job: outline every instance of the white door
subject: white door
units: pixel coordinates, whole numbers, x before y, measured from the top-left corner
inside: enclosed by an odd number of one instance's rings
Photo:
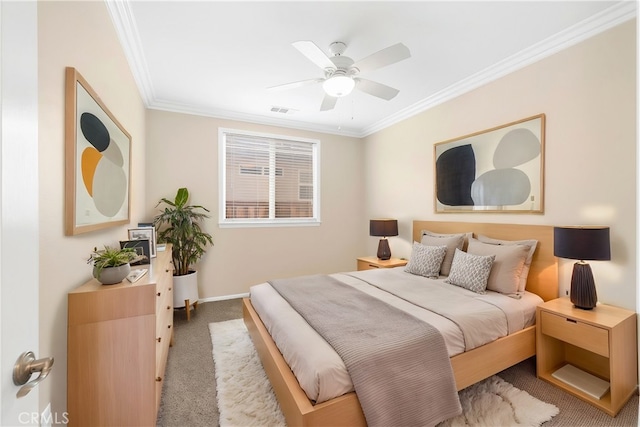
[[[17,398],[16,394],[20,388],[13,383],[13,366],[20,355],[26,351],[32,351],[38,359],[42,357],[38,352],[38,273],[39,252],[38,231],[38,103],[37,78],[37,1],[13,2],[0,1],[0,345],[0,400],[0,426],[39,425],[38,411],[39,407],[37,387],[23,398]]]

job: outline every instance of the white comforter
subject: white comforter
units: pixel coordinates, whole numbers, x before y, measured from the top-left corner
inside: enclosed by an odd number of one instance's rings
[[[482,345],[531,325],[535,323],[535,307],[543,301],[537,295],[526,292],[521,299],[515,299],[493,292],[482,295],[445,283],[443,279],[434,280],[406,273],[403,266],[393,269],[368,270],[358,272],[334,274],[335,278],[435,326],[445,338],[449,355],[453,356],[477,346]],[[319,403],[352,391],[353,387],[345,366],[340,357],[267,282],[250,288],[251,302],[310,400]],[[475,325],[472,331],[468,330],[464,333],[457,324],[447,318],[391,294],[370,283],[383,287],[388,283],[393,287],[408,288],[420,302],[429,301],[440,311],[443,307],[454,307],[458,313],[467,310],[472,319],[462,323]],[[424,292],[429,294],[427,298],[419,296]]]

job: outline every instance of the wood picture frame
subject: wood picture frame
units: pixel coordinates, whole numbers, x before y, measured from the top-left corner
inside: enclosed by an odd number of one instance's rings
[[[434,144],[434,208],[436,213],[503,212],[510,213],[544,213],[544,170],[545,114],[541,114],[461,137]]]
[[[131,148],[131,136],[114,117],[88,83],[75,68],[67,67],[65,73],[65,235],[75,235],[105,228],[130,223]]]

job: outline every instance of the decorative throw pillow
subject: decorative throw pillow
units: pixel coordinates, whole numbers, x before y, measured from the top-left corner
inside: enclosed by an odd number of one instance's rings
[[[422,230],[421,244],[428,246],[446,246],[447,248],[445,256],[441,266],[440,274],[445,276],[449,275],[452,261],[456,249],[463,249],[465,238],[465,234],[457,234],[443,235]]]
[[[520,281],[518,289],[518,292],[524,292],[527,282],[528,275],[533,256],[537,247],[538,241],[534,239],[524,240],[518,240],[514,241],[494,239],[483,235],[478,235],[478,240],[484,243],[499,245],[521,245],[528,248],[528,252],[520,277]]]
[[[462,287],[469,290],[477,293],[484,294],[495,255],[483,256],[469,254],[456,248],[449,276],[444,282]]]
[[[431,278],[438,278],[442,262],[444,258],[447,249],[446,246],[426,246],[414,241],[410,258],[405,268],[406,272]]]
[[[468,253],[476,255],[496,255],[487,282],[487,289],[515,297],[519,297],[518,292],[522,270],[530,248],[522,245],[499,245],[484,243],[472,238],[469,243]]]
[[[452,233],[446,234],[433,232],[428,230],[421,230],[421,235],[427,235],[433,237],[456,237],[462,234],[463,236],[463,247],[460,249],[466,252],[468,241],[472,236],[473,238],[473,232],[459,233]]]

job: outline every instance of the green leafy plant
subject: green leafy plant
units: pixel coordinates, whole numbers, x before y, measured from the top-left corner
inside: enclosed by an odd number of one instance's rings
[[[199,205],[187,205],[189,194],[187,188],[179,188],[173,201],[163,198],[158,203],[156,207],[163,203],[166,205],[163,211],[155,217],[153,221],[158,231],[158,242],[171,243],[175,277],[189,274],[190,267],[202,257],[206,251],[207,244],[213,245],[213,240],[211,235],[203,231],[199,222],[210,216],[205,213],[210,211]]]
[[[124,249],[113,248],[105,245],[103,249],[99,250],[95,247],[86,263],[92,264],[94,266],[96,274],[99,275],[103,268],[112,267],[117,267],[138,259],[138,255],[133,248],[122,248]]]

